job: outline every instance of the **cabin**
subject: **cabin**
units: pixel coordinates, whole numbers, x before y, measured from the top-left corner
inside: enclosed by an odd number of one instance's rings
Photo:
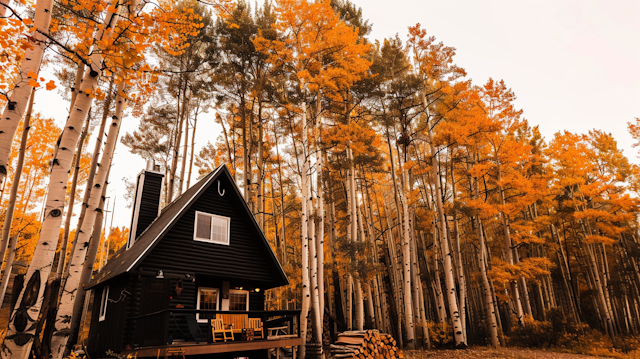
[[[148,163],[146,169],[138,175],[130,233],[127,245],[118,252],[87,285],[94,297],[87,348],[90,358],[184,356],[204,355],[217,358],[268,358],[270,352],[278,355],[288,346],[295,357],[295,347],[303,343],[299,333],[299,311],[265,311],[265,290],[289,284],[288,279],[263,233],[225,165],[216,168],[167,206],[160,208],[163,175],[153,163]]]

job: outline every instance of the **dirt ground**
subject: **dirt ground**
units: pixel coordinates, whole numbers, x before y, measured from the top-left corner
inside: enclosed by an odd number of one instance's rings
[[[485,347],[472,347],[465,350],[442,350],[420,351],[404,351],[405,359],[588,359],[597,357],[584,355],[568,353],[562,353],[542,350],[538,350],[514,348],[504,348],[496,349]],[[640,359],[640,356],[628,356],[632,359]]]

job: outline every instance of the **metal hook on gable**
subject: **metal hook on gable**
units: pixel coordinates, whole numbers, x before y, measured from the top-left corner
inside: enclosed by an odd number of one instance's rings
[[[220,182],[219,180],[217,181],[218,185],[218,192],[220,196],[224,196],[225,192],[225,191],[223,188],[221,193],[220,186]]]

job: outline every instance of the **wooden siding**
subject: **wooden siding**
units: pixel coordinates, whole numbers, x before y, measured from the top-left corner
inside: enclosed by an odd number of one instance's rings
[[[89,333],[88,351],[90,356],[94,358],[105,357],[106,350],[111,350],[115,352],[120,352],[123,348],[123,343],[124,325],[127,308],[127,303],[131,301],[131,297],[123,293],[127,288],[126,278],[121,278],[123,279],[110,281],[109,286],[109,299],[114,302],[108,301],[105,320],[99,322],[99,313],[102,295],[102,291],[106,288],[106,284],[95,288],[94,302],[93,302],[91,322],[91,329]]]
[[[226,191],[226,196],[219,196],[217,183],[212,185],[193,203],[183,213],[177,222],[151,252],[144,259],[138,266],[145,271],[154,271],[161,270],[174,273],[193,273],[197,276],[203,275],[228,280],[246,282],[263,289],[279,285],[280,279],[275,278],[280,269],[265,248],[259,233],[251,224],[251,219],[234,193],[226,176],[219,176],[221,189]],[[230,246],[193,240],[195,213],[197,211],[230,217]]]

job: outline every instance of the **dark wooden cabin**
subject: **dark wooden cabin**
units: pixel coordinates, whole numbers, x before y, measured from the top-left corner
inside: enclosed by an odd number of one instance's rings
[[[91,358],[106,358],[114,353],[133,354],[139,357],[166,355],[167,349],[179,347],[182,354],[190,355],[218,353],[215,358],[233,358],[237,357],[264,358],[267,349],[301,344],[297,327],[300,312],[265,312],[265,290],[289,284],[288,280],[274,253],[226,167],[222,165],[207,175],[159,212],[160,195],[164,176],[151,165],[138,176],[130,236],[127,245],[114,256],[86,287],[95,293],[87,349]],[[239,313],[252,318],[260,318],[265,329],[263,339],[242,342],[237,334],[235,340],[224,343],[214,343],[211,335],[210,320],[224,314],[233,316]],[[283,323],[288,327],[283,336],[268,327],[282,327]]]

